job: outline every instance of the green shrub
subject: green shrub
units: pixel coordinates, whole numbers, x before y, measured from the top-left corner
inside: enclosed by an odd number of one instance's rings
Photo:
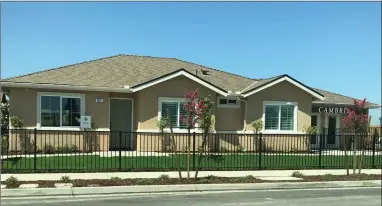
[[[167,145],[165,148],[165,152],[174,152],[174,150],[172,145]]]
[[[310,135],[317,135],[317,127],[313,126],[304,126],[303,131],[305,134]]]
[[[293,177],[300,178],[304,176],[304,174],[298,171],[294,171],[291,176]]]
[[[168,118],[166,117],[161,117],[159,121],[157,122],[157,126],[162,133],[165,128],[169,127],[168,120]]]
[[[111,179],[110,180],[114,182],[120,182],[123,180],[121,178],[117,177],[111,177]]]
[[[9,146],[9,139],[7,135],[3,136],[2,137],[2,141],[1,139],[2,143],[1,143],[2,145],[1,152],[4,156],[4,154],[8,154]]]
[[[19,181],[16,177],[12,176],[11,176],[4,181],[5,185],[7,185],[7,187],[13,187],[19,185]]]
[[[245,152],[245,148],[241,145],[238,145],[236,148],[236,152]]]
[[[55,153],[55,149],[53,145],[47,144],[45,146],[44,144],[43,152],[47,154],[54,154]]]
[[[230,151],[228,149],[224,147],[220,147],[220,150],[219,151],[223,153],[228,152]]]
[[[183,152],[188,152],[188,146],[186,146],[183,148]]]
[[[163,174],[159,176],[158,179],[162,180],[166,180],[170,179],[169,175],[165,174]]]
[[[71,147],[71,151],[74,152],[75,152],[79,151],[77,145],[73,144]]]
[[[260,118],[259,120],[252,121],[251,124],[252,127],[256,133],[257,133],[263,129],[263,122]]]
[[[55,151],[57,153],[61,153],[62,152],[62,148],[60,146],[56,146]]]
[[[12,116],[11,118],[10,116],[10,123],[13,128],[22,128],[24,125],[24,120],[21,118],[16,116]]]
[[[213,179],[217,177],[213,175],[209,175],[205,178],[208,179]]]
[[[69,176],[62,176],[60,179],[60,181],[64,183],[68,183],[72,182],[72,181]]]

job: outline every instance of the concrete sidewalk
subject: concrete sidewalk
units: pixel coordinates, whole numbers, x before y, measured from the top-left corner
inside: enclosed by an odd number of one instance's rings
[[[172,178],[177,178],[179,172],[173,171],[171,172],[120,172],[98,173],[39,173],[17,174],[1,174],[1,180],[3,181],[12,176],[16,177],[20,181],[27,181],[50,180],[59,180],[63,176],[69,176],[71,180],[78,179],[109,179],[112,177],[118,177],[123,179],[132,178],[157,178],[161,175],[165,174],[170,176]],[[250,171],[200,171],[198,177],[205,177],[211,175],[221,177],[242,177],[246,176],[251,175],[255,177],[290,177],[294,171],[298,171],[307,176],[318,175],[332,174],[333,175],[346,175],[346,169],[333,169],[331,170],[272,170]],[[381,174],[382,169],[364,169],[361,173],[370,174]],[[187,176],[187,172],[182,172],[182,176],[185,177]],[[194,177],[195,172],[191,172],[191,177]]]
[[[33,198],[45,196],[50,198],[56,196],[70,196],[93,195],[129,194],[146,194],[172,192],[192,192],[199,191],[197,192],[210,191],[232,191],[255,190],[289,189],[304,189],[327,188],[348,188],[371,187],[376,188],[381,186],[381,181],[377,180],[378,181],[350,181],[322,182],[294,182],[272,183],[257,183],[235,184],[198,184],[176,185],[155,185],[133,186],[96,187],[84,187],[62,188],[45,188],[23,189],[1,189],[1,198],[12,198],[31,197]]]

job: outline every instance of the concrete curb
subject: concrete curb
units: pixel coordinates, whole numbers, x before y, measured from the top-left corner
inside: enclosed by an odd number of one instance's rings
[[[246,190],[259,190],[282,189],[303,189],[326,188],[364,187],[381,187],[381,180],[373,180],[371,181],[345,181],[323,182],[294,182],[272,183],[258,183],[236,184],[198,184],[176,185],[158,185],[136,186],[125,186],[103,187],[85,187],[63,188],[44,188],[22,189],[1,189],[1,197],[25,197],[48,196],[69,196],[92,195],[120,194],[143,193],[177,192],[210,191],[223,191]]]
[[[171,178],[178,178],[178,171],[172,171],[170,172],[111,172],[89,173],[37,173],[15,174],[1,174],[1,179],[5,180],[11,176],[17,177],[19,181],[36,181],[43,180],[56,181],[60,180],[62,176],[69,176],[71,180],[78,179],[109,179],[112,177],[118,177],[123,179],[132,178],[157,178],[163,174],[167,175]],[[255,177],[290,177],[294,171],[298,171],[306,176],[330,174],[335,175],[346,175],[346,169],[324,169],[320,170],[269,170],[235,171],[199,171],[199,177],[205,177],[211,175],[219,177],[244,177],[248,175],[251,175]],[[370,174],[382,174],[382,169],[364,169],[361,173]],[[195,171],[190,171],[191,177],[194,177]],[[186,176],[188,174],[186,172],[182,172],[182,176]]]

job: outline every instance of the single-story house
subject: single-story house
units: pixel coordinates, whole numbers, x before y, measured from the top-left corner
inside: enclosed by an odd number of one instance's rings
[[[239,135],[253,134],[252,121],[261,119],[263,123],[263,134],[279,134],[292,139],[294,134],[302,134],[305,126],[314,126],[327,129],[325,143],[336,149],[340,143],[336,135],[337,130],[344,127],[342,120],[346,107],[353,105],[354,98],[310,87],[286,74],[264,79],[253,79],[173,58],[167,58],[127,55],[118,55],[4,79],[1,82],[2,91],[10,97],[10,116],[16,116],[24,120],[24,129],[44,130],[44,133],[39,133],[36,141],[41,145],[46,144],[47,138],[59,138],[54,142],[74,141],[70,144],[86,144],[86,136],[72,131],[81,131],[78,118],[90,115],[94,130],[99,131],[96,136],[99,149],[105,151],[121,148],[131,150],[148,151],[159,145],[158,140],[144,140],[148,134],[153,135],[158,131],[157,124],[159,117],[167,115],[167,109],[171,109],[174,131],[178,133],[186,133],[179,119],[179,115],[183,113],[182,105],[185,89],[190,90],[198,89],[200,96],[210,96],[215,103],[213,115],[215,120],[214,133],[235,134]],[[10,140],[11,151],[21,147],[17,141]],[[113,131],[134,132],[134,135],[125,135],[121,140],[118,133]],[[377,108],[377,104],[367,102],[366,109]],[[310,146],[318,146],[318,138],[309,142]],[[252,144],[242,140],[238,140],[243,145]],[[61,137],[57,136],[55,131],[61,132]],[[197,128],[194,132],[201,132]],[[78,139],[73,135],[80,135]]]

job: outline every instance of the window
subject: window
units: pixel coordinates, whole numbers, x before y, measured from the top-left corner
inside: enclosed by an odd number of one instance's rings
[[[293,131],[296,130],[296,118],[297,120],[296,108],[297,108],[295,103],[289,103],[291,102],[285,103],[281,102],[279,103],[268,103],[264,104],[264,129],[267,130]]]
[[[84,99],[82,95],[78,96],[75,96],[71,94],[67,95],[49,94],[39,94],[39,106],[40,110],[39,119],[41,121],[38,121],[41,127],[80,127],[80,119],[81,115],[84,111],[83,107]]]
[[[186,116],[186,112],[183,108],[184,100],[183,98],[159,98],[159,113],[158,117],[168,117],[168,111],[170,111],[170,118],[172,125],[173,128],[186,128],[186,126],[182,121],[181,122],[179,117],[182,116]]]
[[[225,108],[239,108],[240,106],[240,104],[238,100],[233,98],[227,98],[219,97],[219,102],[218,107]]]

